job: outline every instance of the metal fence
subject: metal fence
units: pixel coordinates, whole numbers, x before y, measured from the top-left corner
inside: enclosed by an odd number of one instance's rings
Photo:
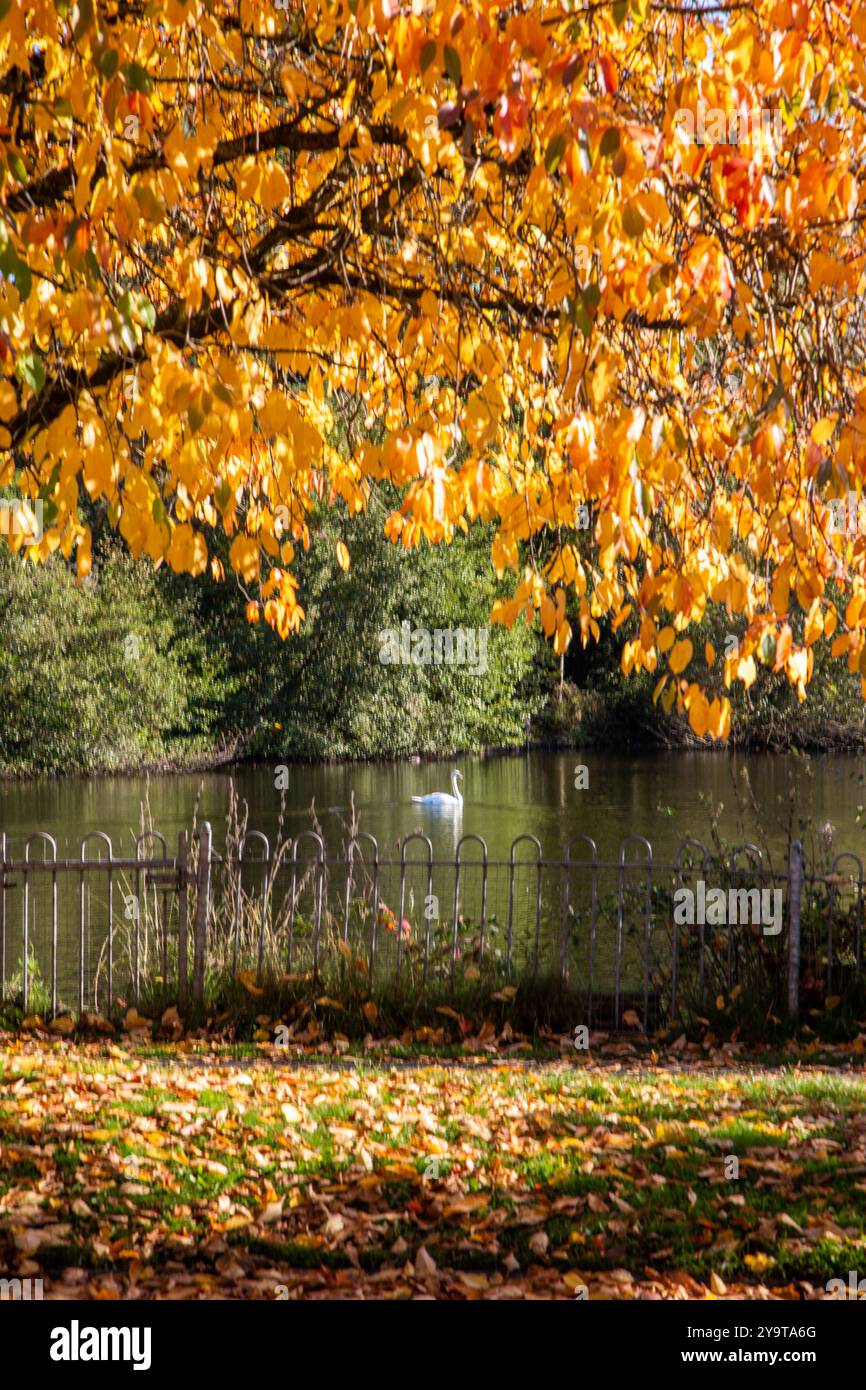
[[[572,837],[555,858],[546,858],[538,838],[522,834],[512,843],[507,860],[492,860],[482,836],[466,834],[449,860],[435,859],[431,840],[418,832],[404,837],[395,856],[383,855],[373,835],[353,836],[338,857],[329,857],[323,838],[310,830],[273,848],[266,834],[250,830],[227,854],[216,854],[207,822],[193,835],[181,830],[174,855],[158,831],[137,836],[132,857],[115,857],[110,836],[94,831],[82,838],[77,858],[58,858],[56,839],[42,831],[30,835],[15,858],[0,834],[0,987],[27,1010],[109,1013],[142,1000],[203,1004],[211,977],[325,983],[337,972],[363,971],[370,994],[396,986],[421,992],[435,983],[444,993],[480,982],[543,980],[581,996],[586,1022],[645,1029],[716,992],[747,986],[770,994],[795,1016],[804,986],[830,992],[862,969],[862,862],[855,854],[840,852],[822,871],[805,869],[801,844],[794,840],[782,871],[775,869],[756,845],[743,843],[722,857],[696,838],[680,842],[673,859],[659,860],[645,836],[628,836],[615,859],[603,860],[590,836]],[[679,921],[675,905],[681,889],[726,892],[780,889],[785,923],[768,935],[755,922]]]

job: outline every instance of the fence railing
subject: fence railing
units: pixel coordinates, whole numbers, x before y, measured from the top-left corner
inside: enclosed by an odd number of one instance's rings
[[[430,838],[418,832],[404,837],[396,855],[383,855],[374,836],[360,832],[333,858],[320,835],[308,830],[273,847],[264,833],[249,830],[227,854],[216,853],[207,821],[192,836],[181,830],[174,855],[158,831],[137,836],[132,857],[115,857],[111,837],[100,831],[83,836],[77,858],[59,857],[55,837],[36,831],[14,858],[0,833],[0,984],[4,998],[54,1014],[64,1009],[104,1012],[157,997],[202,1005],[214,976],[298,982],[363,970],[370,993],[393,987],[422,991],[434,983],[445,992],[480,982],[546,979],[582,998],[586,1022],[646,1027],[715,992],[746,983],[772,992],[795,1017],[804,985],[821,981],[826,991],[862,968],[863,864],[858,856],[842,851],[823,872],[805,869],[800,841],[792,842],[783,871],[775,869],[756,845],[743,843],[722,857],[696,838],[681,841],[672,859],[656,859],[650,840],[637,835],[624,839],[615,859],[602,859],[591,836],[575,836],[551,860],[536,837],[525,833],[513,841],[507,859],[492,859],[483,837],[464,834],[451,858],[436,859]],[[755,916],[761,893],[779,893],[771,926]],[[735,918],[745,903],[745,922]]]

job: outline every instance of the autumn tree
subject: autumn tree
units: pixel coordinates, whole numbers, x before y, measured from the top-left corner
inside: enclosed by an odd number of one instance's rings
[[[866,545],[856,513],[866,467],[863,168],[866,145],[866,3],[785,0],[460,3],[456,0],[111,1],[0,0],[0,483],[43,502],[42,540],[9,542],[34,560],[59,549],[86,576],[92,559],[87,515],[104,512],[134,552],[195,575],[208,566],[207,528],[224,528],[249,613],[289,635],[304,619],[292,564],[317,500],[363,510],[378,479],[401,489],[386,533],[404,546],[447,541],[478,519],[495,523],[492,565],[518,571],[514,597],[495,606],[495,620],[538,619],[557,650],[597,637],[603,616],[622,634],[622,669],[658,671],[657,696],[701,734],[726,735],[731,681],[751,683],[762,660],[805,692],[819,640],[866,678]],[[725,606],[746,630],[733,652],[694,651],[688,632],[711,606]]]

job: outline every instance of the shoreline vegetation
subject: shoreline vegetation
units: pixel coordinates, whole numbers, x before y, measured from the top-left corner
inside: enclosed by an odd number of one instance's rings
[[[521,756],[531,752],[598,751],[615,748],[648,755],[664,751],[747,752],[819,754],[823,753],[866,754],[866,721],[834,719],[800,706],[785,710],[764,707],[757,713],[744,712],[733,724],[730,738],[724,743],[695,736],[685,722],[670,719],[650,705],[642,710],[634,692],[625,688],[620,699],[566,683],[553,689],[523,736],[510,742],[473,745],[447,743],[432,747],[306,753],[277,747],[267,751],[258,746],[254,734],[221,731],[212,744],[203,747],[196,739],[172,740],[164,750],[147,757],[133,750],[128,758],[69,768],[40,766],[37,759],[28,765],[9,766],[0,758],[0,784],[63,777],[92,779],[200,773],[268,765],[281,761],[299,765],[411,761],[417,764],[467,756],[483,759]]]
[[[616,747],[641,755],[669,751],[696,751],[716,753],[749,752],[818,754],[823,753],[866,754],[866,728],[855,723],[794,722],[781,719],[764,726],[733,731],[726,744],[695,737],[688,728],[667,729],[663,722],[630,730],[626,737],[606,729],[608,719],[588,728],[580,725],[569,732],[553,730],[512,744],[471,747],[444,747],[424,751],[345,754],[338,756],[285,756],[292,765],[410,762],[418,764],[471,756],[482,760],[521,756],[533,752],[602,751]],[[271,765],[280,755],[245,754],[241,739],[230,747],[200,749],[187,754],[178,749],[147,761],[136,758],[115,765],[64,770],[0,768],[0,784],[64,778],[96,780],[109,778],[195,774]]]
[[[481,530],[446,547],[407,551],[386,541],[381,529],[387,498],[361,517],[322,516],[324,532],[298,561],[305,619],[301,632],[283,641],[265,624],[249,624],[237,585],[184,576],[131,559],[116,538],[104,534],[96,547],[92,575],[81,585],[60,556],[43,566],[22,565],[0,546],[0,781],[46,776],[168,774],[267,763],[330,763],[518,755],[535,750],[625,748],[634,753],[686,749],[857,753],[866,750],[866,712],[859,680],[818,654],[806,702],[761,664],[751,690],[733,689],[731,735],[726,745],[695,736],[686,720],[668,716],[654,700],[655,675],[621,673],[622,634],[602,625],[598,644],[573,641],[560,664],[538,626],[488,627],[491,608],[509,589],[489,571],[489,537]],[[410,626],[431,634],[486,630],[483,665],[446,661],[382,663],[382,633]],[[707,618],[696,633],[695,652],[724,652],[741,630],[725,611]],[[352,571],[344,574],[336,558],[338,536],[351,541]]]

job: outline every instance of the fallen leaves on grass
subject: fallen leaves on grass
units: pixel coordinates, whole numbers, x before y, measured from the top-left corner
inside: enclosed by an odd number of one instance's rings
[[[492,1058],[482,1065],[429,1065],[382,1060],[279,1064],[272,1055],[239,1059],[208,1044],[181,1043],[171,1050],[108,1042],[43,1041],[30,1035],[4,1041],[0,1057],[0,1272],[42,1276],[52,1297],[349,1297],[710,1299],[824,1297],[827,1278],[853,1269],[866,1244],[862,1178],[866,1168],[866,1084],[860,1071],[710,1068],[679,1053],[655,1064],[620,1053],[534,1065]],[[138,1015],[126,1021],[131,1035],[140,1032]]]

